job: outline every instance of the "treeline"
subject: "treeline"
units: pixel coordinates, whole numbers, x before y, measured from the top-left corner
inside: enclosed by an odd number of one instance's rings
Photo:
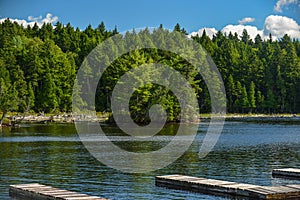
[[[268,40],[262,40],[261,36],[257,35],[253,41],[245,29],[241,37],[236,34],[223,35],[220,31],[211,39],[206,34],[204,30],[202,37],[192,37],[197,41],[205,48],[212,57],[218,68],[222,76],[226,88],[227,102],[227,106],[228,112],[235,113],[246,113],[250,112],[259,113],[300,113],[300,44],[299,40],[294,39],[292,40],[287,34],[278,40],[273,39],[270,33]],[[205,95],[203,99],[207,99]]]
[[[90,24],[84,31],[73,27],[69,24],[65,25],[58,22],[54,27],[50,24],[44,24],[41,28],[36,25],[32,27],[25,27],[6,19],[0,26],[0,108],[2,112],[12,111],[25,112],[31,110],[38,112],[71,111],[72,101],[72,90],[76,73],[84,59],[96,46],[104,40],[118,33],[117,29],[107,30],[103,22],[95,29]],[[295,113],[300,111],[300,44],[298,40],[293,40],[286,35],[278,40],[273,40],[271,34],[268,40],[263,40],[258,34],[253,42],[245,29],[241,38],[236,34],[223,35],[220,31],[211,40],[204,31],[202,36],[191,37],[203,46],[212,57],[218,68],[225,83],[227,99],[227,108],[229,112],[246,113]],[[205,85],[201,77],[197,76],[193,82],[198,84],[200,111],[205,112],[210,112],[210,98]],[[141,51],[136,51],[131,59],[136,61],[135,65],[146,63],[150,60],[161,60],[160,53],[153,54],[151,58]],[[110,99],[98,93],[97,111],[109,111]],[[186,31],[177,24],[173,29],[186,34]],[[123,70],[126,64],[118,62],[114,66]],[[186,69],[186,64],[179,66],[181,62],[177,62],[176,69]],[[107,95],[111,95],[111,88],[103,90]],[[171,64],[173,58],[165,64]],[[164,38],[160,38],[161,42],[165,42]],[[138,34],[134,32],[126,34]],[[146,34],[143,30],[141,34]]]
[[[9,111],[25,112],[31,110],[38,112],[71,111],[72,99],[72,90],[77,70],[88,53],[101,42],[112,35],[117,33],[117,30],[110,31],[106,30],[103,22],[95,29],[89,25],[83,32],[78,28],[73,28],[70,24],[64,25],[58,22],[54,27],[50,24],[44,24],[39,28],[36,23],[33,27],[24,27],[7,19],[0,26],[0,109],[4,114]]]

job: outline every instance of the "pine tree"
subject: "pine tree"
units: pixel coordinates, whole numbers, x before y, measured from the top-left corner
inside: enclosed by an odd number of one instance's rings
[[[106,31],[105,26],[103,21],[98,25],[97,29],[103,37],[104,35],[105,37]]]
[[[243,86],[242,90],[241,99],[242,113],[246,112],[244,111],[247,110],[249,107],[249,103],[247,91],[245,86]]]
[[[250,113],[252,113],[253,109],[257,108],[256,107],[255,91],[255,85],[253,81],[251,81],[249,91],[249,103]]]
[[[234,92],[235,96],[234,107],[236,112],[241,112],[242,110],[242,91],[243,89],[241,83],[238,81],[237,81],[235,90],[235,94]]]
[[[28,87],[28,94],[26,98],[26,104],[27,106],[25,111],[27,112],[31,110],[30,109],[34,107],[35,103],[35,99],[34,92],[31,82],[29,82]]]
[[[260,49],[261,47],[262,49],[262,45],[263,41],[260,35],[261,34],[257,34],[254,40],[255,46],[256,47]]]
[[[276,102],[274,94],[272,90],[270,89],[268,89],[266,103],[266,108],[268,109],[268,113],[274,113],[272,112],[276,111]]]
[[[248,33],[246,29],[244,29],[242,33],[241,40],[241,41],[247,45],[249,44],[250,46],[252,44],[252,40],[250,39],[250,35]]]
[[[0,126],[2,126],[3,120],[6,116],[7,112],[12,111],[16,111],[18,108],[19,99],[18,98],[18,92],[16,86],[13,84],[7,83],[4,82],[3,78],[0,78],[0,109],[2,112],[3,113],[1,118],[0,121]]]
[[[231,74],[230,74],[228,78],[227,85],[227,92],[228,106],[228,110],[229,112],[233,112],[234,95],[235,87],[233,78]]]
[[[278,89],[277,93],[278,101],[281,113],[282,112],[284,112],[285,108],[286,89],[284,81],[281,74],[281,68],[279,64],[277,67],[277,71],[276,86]]]
[[[262,95],[261,91],[257,91],[257,99],[256,103],[257,102],[256,106],[257,110],[257,112],[262,113],[264,112],[265,104],[264,96]]]

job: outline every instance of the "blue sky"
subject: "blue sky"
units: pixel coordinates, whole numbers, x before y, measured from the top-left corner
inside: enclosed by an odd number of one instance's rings
[[[257,28],[258,32],[263,30],[266,25],[266,19],[270,16],[277,16],[285,17],[284,20],[278,18],[274,19],[272,18],[270,23],[281,23],[290,22],[286,19],[291,19],[297,23],[292,26],[293,31],[300,34],[299,23],[300,25],[300,0],[209,0],[183,0],[179,1],[173,0],[129,0],[125,1],[117,0],[112,1],[90,0],[81,1],[59,0],[2,0],[0,3],[0,18],[9,18],[30,21],[40,21],[46,18],[47,13],[51,13],[52,17],[57,17],[57,20],[65,24],[69,22],[74,26],[83,29],[90,23],[94,28],[103,20],[108,29],[113,29],[115,24],[120,32],[134,28],[151,27],[156,27],[163,23],[165,28],[172,29],[177,22],[190,33],[195,32],[204,27],[220,30],[229,25],[238,25],[241,20],[245,18],[249,18],[248,23],[241,23],[241,25],[249,25]],[[233,30],[245,27],[233,27]],[[288,29],[284,25],[283,29]],[[30,20],[27,17],[32,16]],[[56,19],[52,21],[55,24]]]

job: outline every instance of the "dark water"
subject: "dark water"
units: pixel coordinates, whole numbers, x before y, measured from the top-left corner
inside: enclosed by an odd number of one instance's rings
[[[300,168],[300,125],[241,123],[243,122],[226,122],[222,135],[211,153],[203,159],[198,159],[198,150],[205,133],[207,123],[201,123],[199,128],[197,137],[190,149],[174,163],[163,169],[154,172],[143,174],[126,174],[105,166],[91,156],[78,139],[74,125],[66,124],[32,125],[9,131],[4,128],[0,134],[0,199],[8,199],[8,185],[13,184],[19,184],[36,182],[61,188],[104,197],[112,199],[224,199],[226,198],[155,187],[154,180],[155,175],[176,174],[182,174],[262,185],[300,184],[300,181],[272,178],[271,174],[272,168],[291,167]],[[110,133],[117,131],[114,127],[107,127]],[[138,151],[138,144],[134,149]],[[119,144],[126,147],[127,144]],[[143,145],[139,145],[142,150]]]

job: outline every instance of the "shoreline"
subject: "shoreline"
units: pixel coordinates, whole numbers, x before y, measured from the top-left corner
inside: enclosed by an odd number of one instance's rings
[[[228,114],[225,116],[225,120],[228,121],[247,122],[267,123],[274,123],[278,122],[291,123],[299,122],[300,124],[300,115],[294,114]],[[200,116],[200,121],[201,119],[205,120],[209,120],[211,116],[207,115],[203,115],[205,116]]]
[[[20,124],[30,124],[34,123],[38,124],[55,123],[69,123],[71,124],[76,122],[74,121],[81,121],[100,122],[105,122],[108,118],[107,113],[106,115],[94,116],[83,115],[63,114],[45,114],[47,115],[41,114],[31,114],[24,116],[24,114],[19,114],[15,115],[11,114],[8,114],[6,118],[7,119],[5,123],[3,123],[2,127],[16,127]]]
[[[23,124],[38,123],[42,124],[51,123],[75,123],[75,121],[79,121],[102,122],[107,122],[109,114],[97,114],[97,116],[80,115],[64,114],[60,114],[52,115],[48,114],[46,115],[36,114],[32,114],[24,116],[19,114],[15,115],[10,113],[6,118],[8,119],[8,123],[3,123],[3,127],[7,126],[12,127],[19,124]],[[226,114],[225,119],[227,121],[251,122],[271,122],[269,123],[284,122],[288,123],[299,122],[300,124],[300,115],[292,114]],[[210,114],[200,114],[199,121],[206,121],[210,119]]]

